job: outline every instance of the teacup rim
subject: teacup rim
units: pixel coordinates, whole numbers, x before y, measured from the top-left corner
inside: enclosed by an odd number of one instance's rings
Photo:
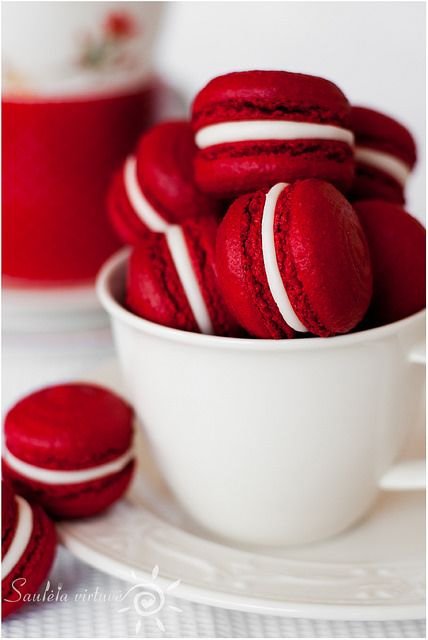
[[[162,339],[189,345],[216,348],[227,348],[252,351],[265,350],[304,350],[332,348],[381,339],[398,332],[421,319],[427,314],[425,308],[405,318],[386,325],[348,334],[325,338],[313,337],[295,340],[285,339],[265,339],[233,337],[210,335],[185,331],[158,324],[140,317],[125,308],[115,297],[110,289],[111,278],[125,268],[131,249],[127,246],[114,254],[103,264],[96,278],[96,293],[101,304],[110,316],[119,320],[135,329]]]

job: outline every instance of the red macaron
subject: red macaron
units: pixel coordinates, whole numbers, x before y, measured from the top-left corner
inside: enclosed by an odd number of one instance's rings
[[[2,619],[19,609],[26,601],[26,596],[34,595],[47,576],[54,560],[57,540],[54,526],[41,507],[29,504],[24,498],[15,495],[10,484],[2,480]]]
[[[108,195],[108,208],[111,221],[116,231],[123,241],[132,245],[149,232],[163,232],[172,224],[177,224],[188,218],[195,218],[220,214],[222,207],[218,202],[200,191],[194,181],[193,164],[196,148],[190,124],[184,121],[170,121],[155,126],[142,136],[135,154],[128,157],[121,168],[114,177]]]
[[[226,302],[238,321],[252,335],[262,338],[292,338],[298,333],[310,333],[320,336],[330,336],[348,332],[361,321],[369,305],[372,291],[372,277],[368,247],[358,218],[351,205],[331,184],[315,179],[307,179],[289,185],[279,183],[267,191],[263,190],[242,196],[233,203],[219,227],[217,242],[217,266],[220,285]]]
[[[423,309],[426,303],[426,232],[424,227],[412,216],[405,211],[400,205],[378,200],[357,201],[354,205],[369,244],[373,273],[373,297],[367,318],[367,326],[378,326],[402,319]]]
[[[354,171],[353,136],[349,126],[350,106],[345,96],[334,83],[319,77],[283,71],[245,71],[220,76],[208,83],[195,98],[192,109],[192,122],[198,151],[195,161],[195,178],[201,189],[218,197],[232,197],[262,188],[268,188],[280,181],[290,182],[303,178],[319,178],[328,180],[344,191],[351,186]]]
[[[404,203],[404,192],[407,179],[416,162],[416,145],[411,133],[402,125],[391,117],[371,109],[360,107],[353,107],[351,111],[351,124],[355,137],[355,148],[356,172],[351,194],[352,200],[376,198],[399,203]]]
[[[181,226],[175,225],[170,227],[165,234],[151,234],[141,241],[134,249],[130,257],[127,280],[126,304],[130,310],[143,318],[162,325],[186,331],[209,334],[226,335],[236,334],[237,326],[230,316],[219,292],[215,263],[215,243],[217,228],[216,221],[210,218],[198,221],[188,221]]]
[[[133,474],[135,458],[133,447],[133,411],[127,403],[111,391],[91,384],[75,383],[57,385],[39,390],[25,397],[10,409],[5,418],[5,445],[3,455],[3,471],[19,493],[38,502],[55,518],[86,517],[102,511],[123,495]]]

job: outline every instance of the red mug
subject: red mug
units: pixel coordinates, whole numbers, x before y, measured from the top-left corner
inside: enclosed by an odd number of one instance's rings
[[[3,169],[2,187],[3,193],[3,272],[6,284],[72,283],[92,279],[105,259],[120,246],[106,216],[105,195],[111,174],[135,143],[140,133],[151,121],[154,89],[143,88],[130,94],[72,100],[3,100],[2,137]]]
[[[158,27],[160,10],[155,3],[90,2],[85,3],[35,3],[31,6],[11,3],[3,14],[6,36],[3,45],[3,113],[2,117],[3,189],[3,273],[5,286],[42,286],[79,283],[93,279],[104,260],[121,245],[110,226],[105,207],[105,195],[112,173],[133,147],[142,130],[152,122],[158,94],[163,91],[151,78],[151,49]],[[50,50],[55,43],[55,56]]]

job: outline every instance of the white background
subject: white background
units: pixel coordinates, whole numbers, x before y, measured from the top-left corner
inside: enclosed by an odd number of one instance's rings
[[[352,103],[374,107],[395,117],[410,128],[418,143],[419,162],[408,188],[408,210],[421,219],[425,216],[425,8],[424,2],[321,2],[264,2],[179,2],[168,3],[157,51],[157,68],[175,85],[184,89],[188,101],[213,76],[234,70],[253,69],[284,69],[323,76],[337,83]]]

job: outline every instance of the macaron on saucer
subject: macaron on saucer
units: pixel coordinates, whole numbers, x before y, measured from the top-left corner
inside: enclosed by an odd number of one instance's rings
[[[350,187],[354,170],[353,147],[354,137],[349,125],[350,107],[345,96],[336,85],[325,79],[308,75],[283,71],[246,71],[223,75],[213,79],[196,96],[192,109],[192,122],[198,151],[195,161],[195,178],[201,189],[218,197],[231,197],[262,188],[267,188],[281,181],[291,182],[297,179],[314,177],[328,180],[344,191]]]
[[[57,385],[39,390],[25,397],[12,407],[5,418],[5,444],[3,454],[3,475],[9,478],[18,492],[30,499],[35,499],[55,518],[73,518],[90,516],[107,508],[125,492],[133,473],[135,458],[133,448],[133,412],[130,406],[118,396],[104,388],[82,383]]]
[[[146,319],[159,324],[187,331],[209,334],[226,335],[235,334],[237,328],[222,300],[218,287],[215,263],[215,241],[217,228],[216,221],[212,219],[186,221],[182,226],[176,225],[169,227],[164,234],[152,234],[143,239],[134,249],[130,256],[127,280],[126,304],[131,311]]]
[[[19,609],[25,602],[25,594],[35,594],[48,574],[54,559],[56,547],[56,534],[54,525],[40,506],[30,504],[23,497],[15,495],[11,486],[8,482],[2,481],[2,619]]]
[[[421,310],[426,307],[426,230],[417,220],[403,209],[400,205],[378,200],[357,201],[354,206],[366,236],[370,252],[373,272],[373,296],[366,322],[367,326],[379,326],[400,320]]]
[[[353,107],[351,111],[351,125],[355,135],[355,148],[356,170],[355,180],[351,191],[353,200],[362,199],[377,198],[402,204],[406,198],[404,193],[407,180],[416,162],[416,145],[411,133],[401,124],[389,116],[374,110],[362,107]]]
[[[217,263],[219,282],[224,298],[237,320],[251,335],[261,338],[289,338],[307,333],[323,336],[347,333],[361,321],[369,305],[372,291],[372,277],[368,247],[359,221],[351,205],[330,183],[309,178],[290,185],[279,183],[266,191],[262,190],[242,196],[232,204],[220,225],[217,240]]]
[[[218,215],[222,209],[219,203],[200,191],[194,182],[193,171],[193,162],[197,149],[195,145],[190,124],[182,120],[162,123],[154,126],[142,136],[135,154],[128,157],[121,168],[114,177],[108,196],[108,208],[111,220],[116,231],[125,243],[134,244],[148,232],[163,232],[172,224],[181,223],[185,218]]]

